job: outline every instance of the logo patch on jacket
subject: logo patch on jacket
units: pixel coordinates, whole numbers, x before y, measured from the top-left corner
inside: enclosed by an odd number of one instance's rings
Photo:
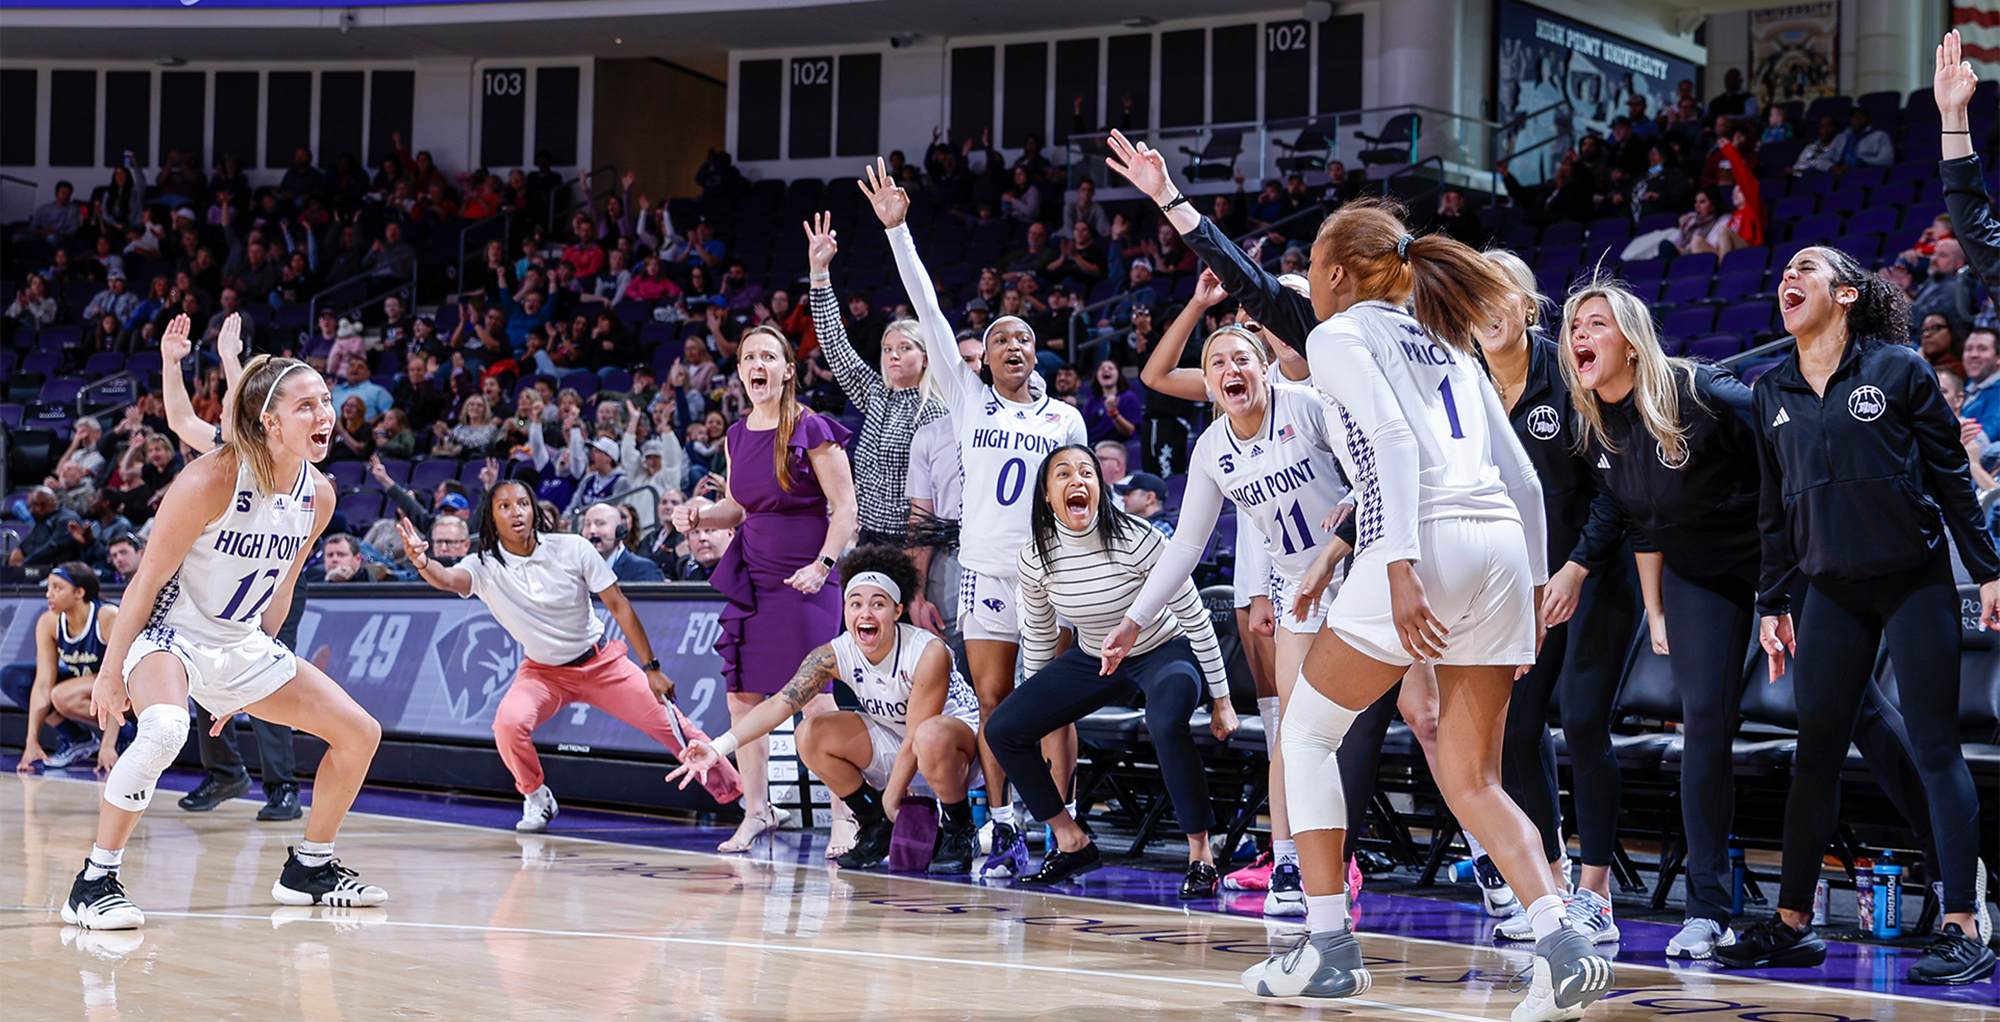
[[[1771,426],[1774,428],[1790,422],[1791,420],[1787,410],[1781,407],[1780,410],[1771,422]]]
[[[1677,458],[1670,458],[1663,444],[1656,442],[1656,455],[1660,463],[1667,468],[1677,470],[1685,466],[1690,458],[1685,448],[1679,454]]]
[[[1850,394],[1847,402],[1850,413],[1856,420],[1865,422],[1877,420],[1887,411],[1887,400],[1883,391],[1872,385],[1864,385],[1853,390]]]
[[[1560,416],[1554,408],[1548,405],[1538,405],[1529,412],[1527,419],[1527,426],[1529,434],[1539,440],[1549,440],[1557,436],[1561,428]]]

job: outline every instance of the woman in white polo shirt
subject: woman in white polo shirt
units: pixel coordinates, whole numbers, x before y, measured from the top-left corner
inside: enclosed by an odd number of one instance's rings
[[[678,756],[685,741],[706,740],[706,736],[670,702],[675,684],[662,673],[643,628],[602,555],[583,537],[559,532],[551,515],[537,511],[534,493],[519,481],[507,480],[487,491],[477,551],[448,568],[427,557],[428,541],[403,517],[397,523],[412,564],[430,585],[465,597],[479,595],[496,621],[523,647],[525,658],[492,724],[498,750],[526,801],[518,832],[541,832],[560,810],[544,778],[532,737],[534,730],[566,705],[579,702],[598,707],[657,740]],[[741,796],[738,774],[726,762],[703,780],[716,801],[728,804]],[[593,614],[589,597],[596,593],[627,638],[605,642],[603,622]],[[645,662],[642,667],[627,656],[628,643]]]

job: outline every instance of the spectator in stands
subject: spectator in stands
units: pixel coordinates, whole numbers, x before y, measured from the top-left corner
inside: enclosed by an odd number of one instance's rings
[[[1049,279],[1067,282],[1086,292],[1106,277],[1108,266],[1108,256],[1097,231],[1089,219],[1073,221],[1069,237],[1061,239],[1058,255],[1045,269],[1043,276]]]
[[[267,301],[271,293],[277,288],[279,277],[278,265],[270,256],[268,246],[259,240],[250,240],[243,248],[244,259],[234,267],[226,266],[224,272],[230,286],[236,288],[245,301],[261,303]]]
[[[733,316],[748,316],[763,299],[763,290],[761,286],[750,282],[747,269],[739,258],[729,257],[722,262],[723,277],[719,295],[724,301],[728,310]]]
[[[1947,316],[1937,311],[1923,317],[1918,328],[1918,344],[1920,352],[1932,366],[1942,370],[1950,370],[1961,375],[1960,384],[1962,388],[1962,341]]]
[[[483,454],[500,433],[500,424],[493,419],[488,403],[482,395],[475,394],[465,397],[459,409],[456,423],[448,428],[442,420],[432,426],[437,439],[432,454],[443,457],[457,457]]]
[[[676,560],[669,575],[677,581],[707,581],[735,537],[735,528],[697,527],[686,532],[688,553]],[[687,500],[686,505],[697,507],[711,507],[714,502],[706,497],[698,497]]]
[[[1978,421],[1987,437],[2000,437],[2000,385],[1995,385],[1996,370],[2000,368],[2000,331],[1987,327],[1975,327],[1965,337],[1962,347],[1962,365],[1965,372],[1966,401],[1959,414],[1962,418]]]
[[[373,243],[362,261],[363,268],[379,281],[405,283],[415,277],[416,255],[414,248],[404,240],[402,227],[392,221],[384,226],[382,236]]]
[[[1932,256],[1939,241],[1954,236],[1952,220],[1949,213],[1940,214],[1927,226],[1913,245],[1899,254],[1897,259],[1913,268],[1917,267]]]
[[[1635,136],[1644,139],[1650,139],[1658,134],[1658,127],[1648,112],[1649,100],[1644,94],[1635,92],[1627,98],[1627,117],[1631,124]]]
[[[606,267],[579,295],[580,301],[605,306],[612,306],[626,300],[628,287],[633,278],[633,273],[628,263],[629,257],[624,247],[608,249]]]
[[[1911,321],[1920,324],[1930,315],[1941,314],[1949,320],[1954,332],[1961,333],[1970,329],[1977,314],[1979,287],[1977,277],[1969,272],[1959,239],[1947,237],[1937,241],[1930,258],[1928,275],[1919,285],[1910,305]]]
[[[389,566],[365,559],[362,554],[360,540],[347,533],[336,533],[323,539],[321,551],[321,578],[311,580],[329,583],[376,582],[393,580]]]
[[[1706,157],[1700,181],[1703,186],[1716,185],[1726,187],[1740,180],[1733,173],[1736,163],[1743,163],[1753,179],[1759,163],[1758,152],[1749,126],[1745,123],[1732,121],[1726,131],[1718,132],[1718,144]],[[1732,143],[1737,156],[1730,156],[1725,151],[1724,142]]]
[[[375,457],[375,435],[366,415],[366,407],[361,397],[351,394],[337,402],[338,412],[333,425],[333,436],[326,459],[327,463],[346,461],[365,461]]]
[[[596,502],[583,511],[579,532],[605,559],[619,583],[665,581],[662,571],[654,562],[629,550],[623,542],[630,528],[622,522],[618,509],[608,503]]]
[[[40,485],[31,490],[27,503],[32,526],[20,545],[10,555],[8,563],[14,566],[31,566],[48,565],[80,559],[85,545],[69,526],[82,524],[77,514],[61,504],[55,491],[47,485]]]
[[[581,472],[571,470],[578,483],[563,516],[574,518],[591,505],[603,501],[627,488],[626,475],[620,467],[620,453],[617,441],[602,437],[583,443],[580,432],[571,432],[570,465],[581,467]]]
[[[75,420],[72,430],[72,439],[59,460],[77,462],[97,481],[102,482],[108,472],[109,465],[106,456],[96,448],[103,438],[103,428],[96,417],[84,416]]]
[[[1451,185],[1440,192],[1437,209],[1425,226],[1426,231],[1441,232],[1468,245],[1479,247],[1484,243],[1485,231],[1477,216],[1473,214],[1466,208],[1463,189]]]
[[[734,167],[730,154],[722,150],[710,150],[707,159],[697,170],[695,180],[705,199],[724,198],[733,199],[748,191],[751,186],[740,170]]]
[[[121,584],[128,582],[136,570],[143,555],[144,541],[136,532],[126,531],[108,541],[104,565],[97,570],[103,582]]]
[[[1143,397],[1129,386],[1118,363],[1109,357],[1099,361],[1092,376],[1089,394],[1081,409],[1089,440],[1093,443],[1108,439],[1122,442],[1136,435],[1143,421]]]
[[[597,242],[597,227],[588,213],[579,211],[572,219],[571,227],[575,242],[563,249],[562,259],[572,265],[577,276],[583,278],[595,277],[605,267],[607,258],[604,248]]]
[[[323,192],[325,183],[324,174],[312,164],[310,151],[300,147],[295,152],[291,166],[287,170],[274,192],[277,197],[297,208],[303,208],[306,197]]]
[[[446,514],[436,518],[429,530],[430,548],[430,558],[445,566],[451,566],[470,554],[470,536],[466,519],[455,514]],[[461,495],[459,502],[465,501]]]
[[[1836,167],[1841,170],[1859,167],[1888,167],[1895,162],[1894,144],[1887,132],[1872,126],[1870,114],[1866,108],[1856,107],[1850,111],[1848,128],[1835,137],[1833,144]]]
[[[1092,237],[1101,237],[1110,234],[1111,224],[1109,216],[1095,200],[1095,183],[1087,177],[1078,183],[1075,198],[1065,202],[1061,223],[1064,229],[1058,232],[1058,238],[1067,235],[1073,237],[1074,225],[1080,222],[1088,222],[1094,233]]]
[[[88,514],[98,491],[88,472],[79,463],[63,461],[58,464],[55,474],[44,481],[56,494],[60,503],[80,517]]]
[[[1580,175],[1574,157],[1566,157],[1558,167],[1555,177],[1551,181],[1532,187],[1524,186],[1509,173],[1507,161],[1500,161],[1496,166],[1510,195],[1523,212],[1524,222],[1538,227],[1564,221],[1587,222],[1594,216],[1595,204],[1588,182]]]
[[[81,207],[73,201],[73,187],[69,181],[58,181],[55,186],[53,201],[39,206],[30,219],[27,229],[21,236],[39,236],[51,246],[59,246],[77,232],[81,225]]]
[[[1731,67],[1725,74],[1723,92],[1711,99],[1708,108],[1709,116],[1727,115],[1745,122],[1753,122],[1760,108],[1759,102],[1754,94],[1744,88],[1742,71]]]
[[[697,268],[706,267],[715,267],[726,254],[726,247],[723,242],[715,237],[714,229],[705,218],[698,218],[688,231],[682,261]]]
[[[683,295],[680,287],[666,274],[662,257],[655,252],[647,254],[638,273],[625,286],[625,297],[629,299],[650,302],[664,301],[670,303],[679,301]]]
[[[1137,472],[1127,477],[1125,481],[1114,486],[1114,490],[1124,501],[1123,507],[1126,512],[1145,521],[1167,538],[1173,538],[1176,524],[1168,514],[1166,506],[1169,490],[1166,481],[1153,473]]]
[[[359,398],[363,402],[364,418],[371,423],[380,418],[394,403],[392,395],[388,390],[372,380],[372,371],[365,356],[354,356],[346,364],[345,382],[332,387],[331,398],[336,405],[343,405],[349,396]]]
[[[128,291],[126,276],[122,269],[111,270],[107,275],[106,289],[95,295],[83,311],[82,318],[87,321],[94,321],[99,317],[107,315],[114,316],[119,327],[130,317],[139,304],[138,296]],[[115,328],[111,339],[117,337]]]
[[[464,200],[459,209],[459,216],[463,219],[477,222],[489,218],[503,211],[505,206],[504,197],[501,193],[503,185],[497,176],[475,171],[476,183],[469,184]]]
[[[1001,199],[1006,216],[1026,222],[1032,222],[1039,219],[1042,201],[1041,192],[1037,182],[1037,175],[1026,162],[1026,155],[1012,167],[1012,186]]]
[[[1785,141],[1791,139],[1795,133],[1794,127],[1791,123],[1788,109],[1782,104],[1774,104],[1766,110],[1766,123],[1758,139],[1761,144]]]
[[[5,318],[16,320],[28,331],[36,331],[55,322],[59,312],[58,302],[47,293],[47,281],[39,275],[28,278],[5,311]]]
[[[1046,224],[1033,221],[1026,229],[1025,247],[1010,253],[1003,257],[1001,264],[1004,282],[1011,285],[1016,283],[1021,276],[1037,274],[1055,258],[1048,246],[1049,230]]]
[[[327,357],[325,372],[338,381],[345,381],[355,359],[366,359],[366,344],[361,323],[357,319],[342,320],[336,332],[336,339]]]
[[[106,236],[122,236],[128,228],[136,227],[140,222],[144,206],[144,189],[136,184],[131,169],[123,165],[113,168],[112,179],[99,201],[97,223]]]
[[[1717,187],[1708,187],[1696,192],[1694,209],[1682,215],[1679,222],[1679,237],[1675,244],[1681,254],[1698,253],[1712,253],[1721,255],[1743,246],[1744,240],[1730,228],[1734,211]]]
[[[1963,376],[1951,369],[1941,367],[1936,370],[1938,385],[1947,405],[1960,425],[1959,440],[1968,457],[1970,473],[1977,491],[1982,494],[2000,485],[2000,481],[1984,466],[1986,454],[1994,445],[1976,420],[1962,417],[1962,409],[1966,401]]]
[[[543,292],[530,290],[524,292],[518,300],[511,296],[503,296],[503,303],[506,313],[505,334],[509,346],[498,353],[500,357],[507,357],[513,353],[525,351],[528,331],[533,328],[546,326],[550,319],[550,311],[546,306],[546,300]]]

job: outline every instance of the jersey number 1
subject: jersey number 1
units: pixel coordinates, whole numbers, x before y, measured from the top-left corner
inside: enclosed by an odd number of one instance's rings
[[[279,568],[272,568],[260,573],[253,572],[242,577],[235,592],[220,615],[221,619],[245,622],[251,621],[261,612],[274,595],[277,587],[277,578],[283,570]],[[235,614],[245,600],[253,584],[260,578],[268,578],[272,580],[270,585],[259,599],[239,618]]]
[[[1453,439],[1463,439],[1464,435],[1456,408],[1449,378],[1441,379],[1439,388],[1444,404]]]

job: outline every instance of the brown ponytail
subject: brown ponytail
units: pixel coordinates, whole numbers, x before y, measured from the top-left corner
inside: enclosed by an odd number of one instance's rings
[[[786,363],[793,370],[782,383],[779,399],[778,418],[773,454],[775,475],[782,491],[790,493],[792,489],[792,478],[789,462],[789,443],[799,424],[809,412],[796,399],[798,365],[796,354],[790,340],[778,329],[769,325],[759,325],[746,331],[739,340],[739,353],[753,336],[765,336],[775,341]]]
[[[1469,354],[1476,350],[1473,328],[1491,321],[1494,309],[1502,309],[1518,288],[1495,265],[1468,246],[1440,233],[1413,237],[1403,223],[1404,207],[1392,199],[1365,198],[1348,202],[1322,223],[1314,244],[1313,265],[1344,267],[1358,298],[1411,307],[1414,317],[1440,341]]]

